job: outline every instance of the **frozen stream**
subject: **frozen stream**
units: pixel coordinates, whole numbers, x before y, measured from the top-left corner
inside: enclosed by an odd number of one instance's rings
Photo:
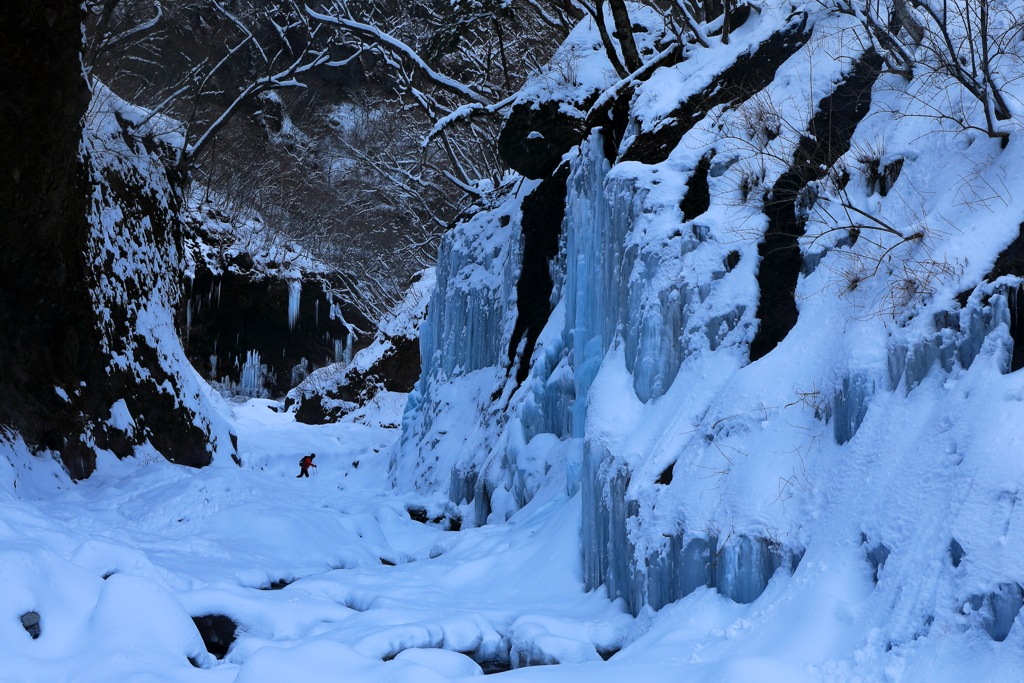
[[[16,447],[0,450],[11,463],[0,508],[0,579],[8,589],[0,602],[0,681],[337,681],[433,681],[483,673],[470,655],[491,670],[507,668],[510,652],[523,664],[556,655],[567,661],[598,661],[620,647],[634,621],[599,593],[583,593],[578,552],[579,502],[558,494],[540,498],[507,525],[452,532],[411,520],[406,508],[432,510],[440,504],[414,494],[397,496],[387,487],[387,448],[398,432],[355,424],[309,427],[275,411],[273,401],[257,400],[231,407],[244,467],[221,463],[200,471],[168,464],[158,457],[102,462],[95,477],[73,485],[55,462]],[[226,615],[238,623],[237,638],[222,661],[207,654],[189,616]],[[310,478],[296,479],[298,458],[315,451],[317,466]],[[40,615],[40,636],[33,640],[18,619],[32,610]]]
[[[862,635],[892,608],[880,603],[861,547],[840,536],[803,562],[798,573],[777,572],[762,597],[744,606],[704,587],[655,613],[646,608],[634,619],[621,600],[609,601],[603,589],[584,593],[580,548],[580,494],[568,499],[563,481],[546,486],[505,524],[455,531],[410,519],[408,508],[440,516],[446,501],[391,492],[387,470],[388,450],[398,431],[351,424],[312,427],[298,424],[266,399],[220,407],[231,415],[244,467],[221,461],[200,471],[172,465],[155,456],[102,461],[94,478],[73,485],[53,459],[29,454],[22,445],[0,445],[10,467],[0,467],[0,681],[91,682],[432,682],[473,678],[487,672],[509,681],[848,681],[864,670],[881,673],[877,644]],[[1019,633],[998,644],[978,630],[949,635],[945,646],[891,655],[887,662],[907,662],[907,671],[890,680],[916,680],[942,669],[952,681],[968,663],[990,660],[993,676],[1013,665]],[[236,637],[222,660],[209,653],[190,617],[224,615],[237,623]],[[298,458],[315,451],[319,467],[310,478],[296,479]],[[21,617],[37,613],[39,634],[34,640]]]

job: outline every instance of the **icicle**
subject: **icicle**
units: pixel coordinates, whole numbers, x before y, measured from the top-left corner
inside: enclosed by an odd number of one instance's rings
[[[293,330],[298,320],[300,303],[301,289],[302,284],[301,280],[290,281],[289,283],[288,317],[289,325],[289,329]]]
[[[315,325],[318,329],[319,325],[319,299],[315,300]]]
[[[306,358],[302,358],[298,364],[291,369],[291,386],[296,386],[304,380],[310,374],[309,363]]]
[[[343,363],[345,355],[345,345],[343,339],[333,339],[334,349],[334,359],[335,363]]]
[[[265,397],[269,394],[264,387],[264,378],[267,370],[267,366],[260,363],[260,356],[258,351],[253,350],[247,352],[246,360],[241,371],[241,378],[238,393],[245,396],[256,397]]]

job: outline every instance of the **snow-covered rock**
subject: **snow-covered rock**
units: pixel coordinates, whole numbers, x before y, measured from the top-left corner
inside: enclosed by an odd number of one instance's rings
[[[398,487],[448,493],[472,524],[503,523],[543,490],[581,496],[583,575],[587,589],[602,589],[640,616],[707,588],[771,614],[828,582],[866,582],[862,616],[853,618],[865,648],[839,667],[846,672],[874,670],[910,647],[917,664],[947,638],[1015,638],[1024,545],[1013,535],[1013,498],[1023,476],[1011,454],[1016,442],[1024,340],[1019,321],[1021,202],[1010,192],[983,193],[981,187],[1008,188],[1023,176],[1016,133],[1005,142],[945,119],[945,90],[924,76],[909,82],[886,70],[859,22],[828,10],[767,5],[754,10],[726,45],[688,46],[681,58],[627,88],[628,121],[622,130],[587,130],[558,171],[552,165],[446,235],[435,297],[424,327],[423,375],[408,405],[392,468]],[[558,252],[542,261],[550,272],[550,300],[524,311],[522,293],[538,281],[526,248],[527,198],[546,182],[565,184]],[[538,638],[524,638],[521,656],[558,659]],[[544,324],[528,346],[523,324],[525,314]],[[975,560],[950,560],[954,542]]]
[[[347,361],[359,348],[366,345],[374,325],[363,312],[341,294],[348,284],[340,273],[311,257],[300,245],[270,231],[257,217],[242,218],[214,205],[190,206],[184,217],[185,241],[185,294],[177,310],[178,331],[192,365],[224,394],[255,397],[282,396],[316,369]]]
[[[286,408],[294,407],[296,421],[308,424],[321,424],[338,421],[344,418],[381,426],[398,427],[407,396],[414,386],[420,374],[420,352],[419,333],[435,284],[434,269],[428,269],[416,275],[415,280],[403,299],[380,324],[372,341],[349,359],[315,371],[287,395]]]
[[[87,86],[78,56],[81,17],[32,6],[4,24],[14,32],[2,40],[11,47],[32,38],[31,23],[39,20],[56,37],[60,20],[74,27],[65,52],[41,61],[32,56],[38,45],[12,50],[25,64],[11,63],[12,70],[35,75],[19,96],[17,123],[5,119],[4,167],[15,183],[4,195],[3,270],[1,320],[0,420],[39,450],[57,453],[73,478],[85,478],[93,471],[98,453],[109,451],[121,457],[155,449],[172,462],[195,466],[209,465],[218,456],[230,464],[234,438],[227,423],[211,408],[207,389],[190,366],[175,332],[173,312],[180,295],[182,250],[179,217],[183,177],[175,168],[177,139],[164,118],[129,105],[97,81]]]

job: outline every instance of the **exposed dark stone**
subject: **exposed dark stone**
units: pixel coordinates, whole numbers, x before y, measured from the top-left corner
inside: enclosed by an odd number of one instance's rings
[[[302,398],[298,401],[294,401],[290,398],[286,400],[287,407],[294,403],[298,404],[295,413],[295,418],[298,423],[314,425],[333,422],[343,416],[339,408],[327,409],[323,404],[323,396],[319,394],[312,394]]]
[[[260,589],[264,590],[273,591],[280,590],[294,582],[289,580],[282,579],[275,581],[271,582],[269,586]]]
[[[237,623],[229,617],[222,615],[204,615],[192,618],[202,638],[207,651],[218,659],[224,659],[236,637]]]
[[[949,552],[951,563],[954,568],[959,567],[965,555],[965,552],[960,543],[955,538],[950,541],[948,550]]]
[[[708,211],[711,199],[708,179],[713,153],[703,156],[687,182],[687,189],[679,205],[684,221],[694,219]]]
[[[545,178],[555,170],[564,154],[582,141],[587,130],[584,120],[561,111],[562,101],[548,101],[543,103],[523,102],[513,107],[498,137],[498,150],[501,157],[512,169],[531,179]]]
[[[724,265],[727,272],[731,272],[739,263],[741,256],[740,252],[735,250],[728,253],[724,261]]]
[[[407,508],[410,518],[415,521],[426,524],[428,520],[428,515],[426,509],[422,508]]]
[[[673,65],[681,59],[681,52],[678,48],[666,54],[659,60],[653,60],[647,63],[640,77],[622,86],[616,96],[605,101],[602,105],[594,107],[589,111],[585,127],[586,132],[601,128],[604,137],[604,155],[613,165],[617,160],[619,146],[622,142],[630,116],[630,106],[636,87],[659,68]]]
[[[665,485],[671,484],[673,478],[674,462],[664,469],[657,479],[655,483]]]
[[[872,569],[872,581],[877,584],[879,577],[879,572],[884,565],[892,551],[885,545],[881,543],[866,551],[866,558]]]
[[[990,272],[985,276],[985,280],[990,282],[1002,276],[1009,275],[1024,277],[1024,223],[1020,223],[1018,235],[998,256]]]
[[[22,615],[20,619],[24,629],[28,632],[33,639],[38,639],[41,633],[40,616],[36,611],[31,611]]]
[[[779,66],[793,55],[810,37],[806,14],[799,14],[781,31],[774,34],[755,49],[742,55],[707,87],[678,106],[657,128],[639,134],[622,156],[622,160],[635,160],[650,164],[664,161],[686,133],[712,109],[723,104],[738,105],[766,87],[771,83]]]
[[[421,366],[419,339],[406,337],[388,337],[390,346],[366,372],[361,372],[355,368],[350,368],[338,383],[315,392],[303,393],[286,401],[286,406],[297,404],[295,415],[296,421],[306,424],[322,424],[336,422],[351,410],[341,406],[325,407],[324,400],[342,401],[351,406],[367,403],[380,389],[398,393],[410,393],[418,380]]]
[[[871,89],[880,71],[883,59],[873,50],[862,55],[842,83],[838,84],[833,92],[819,103],[817,112],[810,122],[808,134],[802,137],[794,154],[791,168],[779,178],[766,196],[764,209],[769,223],[764,239],[759,246],[761,261],[758,274],[760,297],[757,315],[760,324],[750,347],[750,361],[761,358],[777,346],[797,322],[798,314],[795,299],[797,280],[803,266],[798,240],[804,233],[805,217],[798,215],[798,202],[805,202],[804,211],[814,203],[805,190],[810,182],[823,178],[827,171],[849,148],[849,142],[857,125],[869,109]]]
[[[1016,237],[998,256],[990,272],[983,278],[988,283],[1002,276],[1011,276],[1024,277],[1024,223],[1021,223]],[[1009,292],[1010,334],[1014,342],[1011,356],[1010,371],[1013,372],[1024,368],[1024,297],[1018,286]],[[956,298],[961,307],[965,307],[973,291],[973,288],[959,294]]]
[[[562,223],[564,215],[568,169],[563,167],[553,175],[545,180],[524,199],[521,206],[522,214],[521,222],[523,239],[521,272],[517,284],[517,319],[508,350],[510,361],[514,360],[518,348],[525,333],[526,341],[516,380],[521,383],[528,376],[530,360],[538,337],[547,321],[551,311],[551,297],[553,285],[550,270],[550,262],[557,256]]]
[[[484,675],[488,675],[506,672],[511,670],[511,666],[509,662],[501,660],[488,660],[477,662],[481,668]]]
[[[1013,372],[1024,368],[1024,297],[1019,286],[1009,291],[1010,335],[1014,342],[1011,356],[1010,371]],[[1024,222],[1019,228],[1017,237],[999,254],[991,271],[983,278],[989,282],[1003,276],[1024,276]],[[958,297],[961,306],[966,306],[972,290],[968,290]]]
[[[897,159],[883,167],[881,171],[881,176],[879,180],[879,195],[885,197],[898,179],[901,173],[904,163],[904,159]]]
[[[75,388],[96,371],[91,352],[100,339],[88,315],[90,305],[83,254],[88,240],[86,171],[78,158],[84,114],[90,97],[80,62],[81,26],[85,16],[82,4],[68,0],[41,0],[37,2],[7,2],[0,4],[0,75],[4,93],[0,103],[0,287],[0,424],[15,428],[30,445],[61,450],[67,437],[77,440],[83,433],[75,421],[82,406],[61,400],[53,387]],[[91,471],[89,455],[79,454],[85,471]]]
[[[237,385],[248,351],[258,351],[262,363],[268,366],[267,388],[272,397],[284,395],[293,386],[292,371],[305,358],[310,370],[335,362],[335,340],[353,344],[353,351],[369,343],[361,337],[350,337],[343,321],[330,316],[332,305],[338,306],[346,322],[362,330],[372,329],[373,325],[357,307],[335,298],[331,292],[338,285],[325,276],[308,276],[302,280],[298,319],[294,327],[290,329],[288,316],[289,282],[286,278],[258,272],[241,272],[226,268],[222,274],[215,274],[204,264],[200,264],[186,290],[186,300],[180,305],[176,321],[189,359],[195,368],[210,380],[230,379]],[[191,323],[189,327],[186,307],[191,307]],[[212,365],[211,357],[217,357],[216,367]]]
[[[734,32],[743,26],[757,8],[754,7],[750,4],[746,3],[734,8],[731,13],[730,24],[730,32]],[[720,29],[709,33],[714,37],[720,35],[722,31]]]
[[[425,524],[429,523],[440,527],[445,530],[452,531],[457,531],[461,530],[462,520],[458,513],[453,509],[446,509],[443,514],[431,518],[425,508],[410,507],[406,509],[412,520],[418,522]]]

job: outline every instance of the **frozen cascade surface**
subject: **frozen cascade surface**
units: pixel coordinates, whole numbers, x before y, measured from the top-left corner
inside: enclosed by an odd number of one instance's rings
[[[739,605],[754,602],[771,585],[785,588],[810,546],[805,517],[832,481],[860,481],[861,470],[879,470],[875,482],[891,482],[875,446],[887,413],[900,414],[907,396],[924,403],[945,382],[952,386],[977,364],[1005,372],[1011,346],[1006,285],[983,285],[966,305],[936,284],[935,300],[919,301],[905,319],[849,313],[864,304],[838,291],[829,274],[844,271],[849,253],[830,247],[796,281],[800,320],[786,343],[753,364],[747,348],[758,326],[758,239],[767,225],[759,190],[737,200],[751,150],[733,148],[714,125],[736,126],[727,110],[701,131],[699,123],[663,164],[609,163],[601,133],[595,132],[571,156],[559,257],[552,262],[552,310],[521,387],[508,384],[512,306],[518,263],[519,236],[515,201],[509,198],[461,224],[473,229],[447,236],[439,260],[439,285],[422,341],[425,374],[409,401],[403,439],[408,457],[445,484],[450,501],[463,511],[468,525],[506,521],[549,483],[564,476],[566,494],[582,497],[581,542],[585,587],[623,600],[629,613],[662,608],[706,586]],[[822,69],[802,52],[781,68],[777,96],[785,120],[808,121],[815,113],[801,108],[825,98],[845,76],[842,61]],[[971,590],[981,598],[972,618],[995,639],[1014,629],[1016,594],[992,581]],[[871,539],[893,549],[876,590],[886,590],[908,548],[891,526],[875,521]],[[783,134],[769,146],[781,164],[761,169],[760,187],[771,187],[800,142]],[[679,203],[689,190],[709,193],[709,207],[685,217]],[[660,71],[661,84],[685,91],[692,73],[681,65],[679,77]],[[937,457],[959,458],[963,444],[931,443]],[[887,274],[864,285],[864,300],[885,293]],[[789,83],[811,83],[815,91],[798,100],[790,97]],[[657,129],[658,118],[631,121],[633,132]],[[714,170],[693,183],[696,166],[707,157]],[[851,193],[865,191],[851,156]],[[649,99],[668,91],[655,81],[645,87]],[[756,101],[734,117],[750,121]],[[903,442],[895,460],[917,447]],[[456,404],[465,426],[452,420]],[[448,465],[430,463],[453,453]],[[909,161],[903,173],[918,172]]]
[[[420,328],[421,376],[405,407],[402,439],[396,447],[405,459],[417,463],[415,467],[394,469],[395,483],[401,486],[446,488],[453,501],[472,500],[478,472],[494,444],[494,424],[505,421],[503,415],[490,413],[492,397],[500,393],[507,378],[508,346],[516,319],[516,288],[521,260],[520,229],[520,203],[538,183],[524,182],[506,186],[489,198],[486,207],[445,235],[439,251],[436,268],[436,285],[428,307],[430,312]],[[445,406],[468,400],[472,405],[468,419],[466,413],[455,416],[445,412]]]
[[[605,184],[611,166],[604,155],[603,135],[596,130],[582,147],[569,178],[563,230],[566,242],[566,274],[563,294],[566,306],[565,323],[577,399],[572,406],[572,435],[583,437],[586,413],[586,396],[610,345],[626,305],[628,266],[625,262],[625,237],[632,223],[633,195],[631,184],[615,181]]]
[[[289,330],[294,329],[299,317],[301,293],[302,285],[301,280],[294,280],[289,282],[288,314]]]

